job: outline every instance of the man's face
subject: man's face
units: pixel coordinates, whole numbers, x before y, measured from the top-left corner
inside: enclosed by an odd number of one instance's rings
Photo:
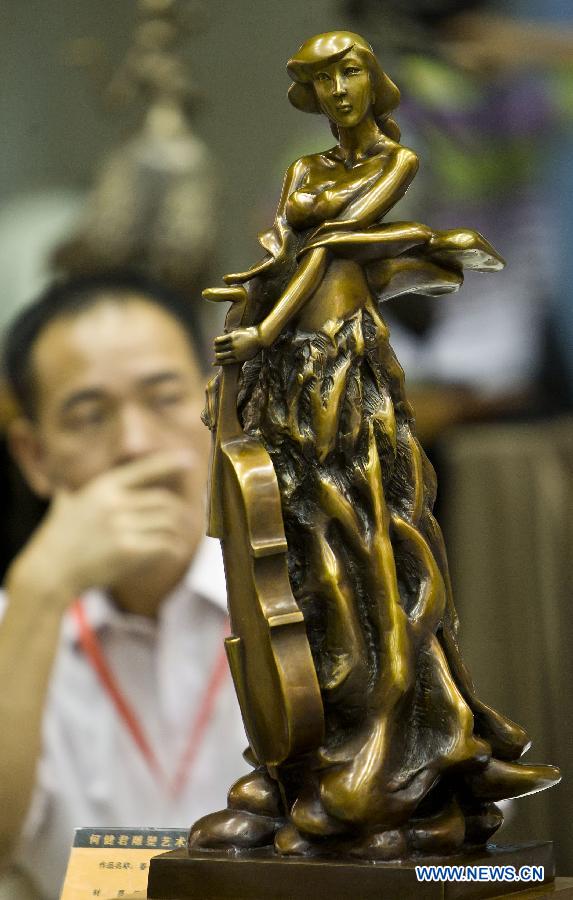
[[[113,296],[104,296],[94,305],[72,316],[54,320],[40,335],[32,355],[36,393],[38,457],[46,484],[45,494],[61,489],[76,490],[106,471],[157,452],[173,450],[189,451],[196,456],[196,463],[174,488],[193,504],[201,504],[205,489],[209,436],[200,419],[203,396],[203,380],[199,365],[183,329],[172,316],[151,301],[134,294],[133,298],[114,301]]]

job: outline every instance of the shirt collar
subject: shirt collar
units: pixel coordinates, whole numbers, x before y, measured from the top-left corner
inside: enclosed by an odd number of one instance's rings
[[[171,608],[176,606],[185,597],[193,596],[202,598],[222,611],[226,613],[226,587],[220,542],[214,538],[204,537],[183,579],[166,597],[161,605],[159,615],[159,625]],[[106,593],[100,589],[91,589],[82,596],[82,600],[87,619],[94,631],[101,631],[107,628],[127,628],[131,631],[140,631],[144,633],[153,633],[157,627],[156,623],[143,616],[125,613],[114,604]],[[78,628],[74,618],[69,611],[64,618],[62,626],[62,637],[74,645],[78,645]]]

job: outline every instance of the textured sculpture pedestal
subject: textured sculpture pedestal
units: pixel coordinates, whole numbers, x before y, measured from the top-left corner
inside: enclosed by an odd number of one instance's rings
[[[565,893],[554,880],[553,848],[550,842],[503,847],[492,847],[474,852],[441,858],[411,860],[401,863],[372,863],[337,859],[281,857],[266,849],[231,853],[227,851],[192,851],[178,850],[158,856],[151,860],[148,891],[149,900],[274,900],[302,900],[328,898],[332,900],[399,900],[455,900],[459,898],[490,898],[534,892],[531,896],[556,895],[560,898],[573,898],[573,885],[565,886]],[[415,864],[434,864],[474,866],[513,866],[517,871],[523,866],[544,866],[546,882],[545,886],[523,882],[417,882]]]

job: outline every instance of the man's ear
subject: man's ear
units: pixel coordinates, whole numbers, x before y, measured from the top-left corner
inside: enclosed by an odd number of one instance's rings
[[[22,472],[30,488],[39,496],[44,499],[49,499],[53,491],[53,485],[46,466],[45,454],[43,446],[34,423],[28,419],[21,417],[12,421],[8,428],[8,445],[12,455]]]

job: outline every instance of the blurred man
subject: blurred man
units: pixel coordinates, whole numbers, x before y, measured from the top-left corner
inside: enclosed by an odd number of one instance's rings
[[[220,805],[225,789],[245,768],[240,756],[246,742],[222,648],[226,622],[224,578],[217,543],[203,538],[208,433],[200,421],[204,380],[197,337],[185,303],[128,277],[81,280],[57,285],[21,315],[6,338],[5,372],[23,414],[12,426],[11,448],[31,487],[51,502],[48,514],[7,573],[0,639],[0,848],[3,861],[15,861],[28,871],[43,895],[57,897],[75,826],[188,826],[197,817]]]

